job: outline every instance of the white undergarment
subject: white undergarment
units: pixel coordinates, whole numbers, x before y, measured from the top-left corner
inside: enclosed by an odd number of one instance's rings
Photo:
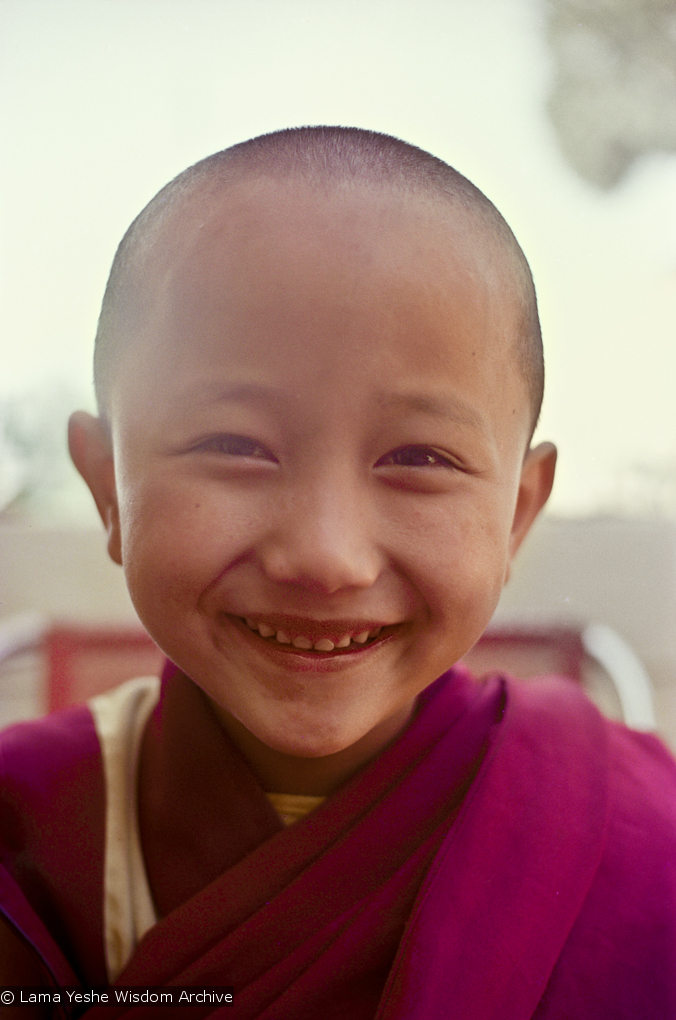
[[[129,681],[89,702],[102,752],[106,792],[105,844],[104,857],[104,939],[108,980],[114,981],[127,963],[143,935],[158,921],[144,864],[140,840],[137,805],[137,784],[138,762],[141,740],[146,723],[159,698],[160,682],[157,677],[146,677]]]

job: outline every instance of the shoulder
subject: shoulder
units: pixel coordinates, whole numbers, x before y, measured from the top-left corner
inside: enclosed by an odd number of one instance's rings
[[[79,754],[82,750],[95,754],[98,744],[92,714],[87,706],[78,706],[37,719],[13,724],[0,732],[0,776],[4,778],[11,777],[15,770],[41,778],[56,765],[67,766],[68,760]]]
[[[93,699],[90,703],[54,713],[38,720],[16,724],[0,732],[0,803],[18,799],[27,813],[53,809],[56,804],[71,800],[76,804],[84,786],[100,786],[103,781],[104,759],[112,746],[116,752],[122,753],[140,725],[144,724],[159,695],[159,679],[152,677],[144,677],[129,681]]]
[[[518,717],[520,733],[531,732],[533,741],[545,745],[557,742],[561,747],[561,761],[566,761],[565,750],[578,746],[599,769],[608,770],[611,799],[615,807],[632,804],[637,809],[663,808],[669,817],[676,819],[676,802],[673,795],[676,788],[676,761],[659,737],[652,733],[635,731],[622,724],[604,717],[576,682],[560,677],[545,677],[531,681],[504,680],[507,711]]]
[[[676,761],[659,737],[653,733],[634,731],[619,723],[605,720],[608,737],[609,763],[616,797],[628,798],[635,803],[637,808],[657,806],[676,822]]]
[[[555,678],[524,682],[506,680],[506,708],[519,722],[511,730],[521,742],[528,738],[536,747],[535,761],[548,755],[556,758],[562,772],[578,769],[582,763],[586,771],[605,786],[608,815],[606,845],[610,848],[615,844],[637,848],[649,844],[654,854],[658,844],[673,854],[676,847],[676,760],[656,734],[634,731],[620,723],[604,718],[578,685],[568,680]]]
[[[610,808],[603,855],[582,907],[552,975],[537,1018],[581,1015],[612,1016],[622,1020],[658,1020],[676,1016],[676,764],[657,738],[608,723],[609,749]],[[566,1013],[557,1012],[561,1003],[565,1003]]]
[[[635,732],[621,724],[604,719],[573,684],[547,683],[542,691],[523,694],[524,684],[507,684],[511,696],[527,716],[530,699],[539,700],[538,722],[550,713],[561,713],[562,727],[555,733],[558,744],[570,743],[561,756],[563,769],[575,769],[575,760],[584,760],[605,788],[605,822],[602,851],[588,891],[559,958],[537,1017],[589,1015],[627,1017],[639,1016],[648,1020],[676,1015],[676,762],[662,742],[653,734]],[[545,724],[535,739],[548,740],[554,729]],[[565,821],[566,803],[559,804]],[[565,1001],[565,1014],[556,1011]]]
[[[0,733],[0,803],[7,812],[13,807],[22,810],[24,830],[32,819],[44,821],[43,812],[52,817],[71,803],[74,807],[83,782],[95,783],[100,773],[100,750],[92,715],[86,707],[82,706],[29,722],[16,724]],[[10,825],[10,830],[3,826],[4,841],[13,831],[14,839],[20,838]],[[5,825],[12,822],[5,816]]]
[[[101,971],[103,840],[105,808],[105,791],[99,743],[92,715],[86,707],[78,707],[27,723],[17,724],[0,733],[0,860],[4,877],[0,910],[16,929],[29,935],[44,928],[45,961],[68,959],[80,973],[98,976]]]
[[[605,851],[596,883],[606,886],[610,897],[615,893],[619,913],[625,916],[631,913],[635,920],[652,925],[657,924],[670,929],[676,967],[676,761],[658,737],[652,734],[633,731],[618,723],[605,721],[607,737],[607,765],[609,781],[609,811]],[[620,890],[624,890],[624,899],[621,903]]]
[[[610,808],[606,850],[599,875],[610,887],[614,882],[618,891],[624,883],[628,891],[624,906],[653,924],[659,916],[671,932],[676,967],[676,762],[661,741],[653,734],[634,732],[616,723],[607,722],[608,742],[608,768],[610,791]]]

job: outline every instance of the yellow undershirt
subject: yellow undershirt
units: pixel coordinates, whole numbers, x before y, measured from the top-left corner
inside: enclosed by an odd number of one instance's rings
[[[322,796],[299,795],[280,793],[267,793],[266,796],[279,815],[284,825],[288,826],[301,819],[323,803],[326,798]]]

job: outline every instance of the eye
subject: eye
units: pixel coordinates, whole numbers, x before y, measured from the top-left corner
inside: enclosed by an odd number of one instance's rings
[[[276,458],[263,446],[250,438],[238,435],[225,434],[212,437],[200,443],[197,449],[211,451],[229,456],[270,461],[276,462]]]
[[[376,467],[391,466],[420,468],[431,467],[443,467],[454,469],[458,466],[448,457],[433,448],[413,445],[399,448],[390,452],[378,460]]]

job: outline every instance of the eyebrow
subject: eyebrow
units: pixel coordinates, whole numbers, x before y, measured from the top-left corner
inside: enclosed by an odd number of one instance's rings
[[[203,384],[199,383],[186,389],[182,395],[182,401],[191,405],[198,401],[207,404],[216,404],[229,401],[253,402],[263,404],[278,403],[284,400],[283,394],[272,387],[254,383],[245,383],[229,386],[218,383]]]
[[[383,391],[376,395],[376,402],[381,408],[407,411],[452,421],[480,431],[485,431],[486,423],[483,417],[473,408],[463,400],[446,393],[436,394],[413,391],[398,392]],[[205,404],[215,404],[229,401],[253,402],[258,404],[283,406],[287,399],[285,394],[270,386],[254,383],[244,383],[227,386],[215,383],[204,386],[192,387],[184,393],[184,402],[192,405],[203,394]]]
[[[377,399],[379,405],[386,406],[408,410],[438,418],[444,418],[480,430],[485,430],[486,424],[483,418],[477,411],[464,401],[449,394],[434,394],[411,391],[399,393],[382,392]]]

